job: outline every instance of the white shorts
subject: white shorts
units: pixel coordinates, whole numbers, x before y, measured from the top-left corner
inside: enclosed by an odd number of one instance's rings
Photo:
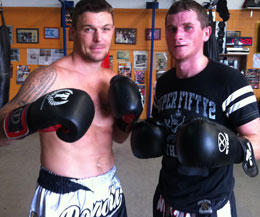
[[[43,168],[41,168],[38,180],[38,185],[35,191],[31,206],[29,217],[101,217],[105,216],[110,217],[126,217],[125,199],[123,193],[120,183],[116,175],[116,168],[114,167],[109,171],[102,175],[85,179],[78,179],[63,177],[52,173]]]

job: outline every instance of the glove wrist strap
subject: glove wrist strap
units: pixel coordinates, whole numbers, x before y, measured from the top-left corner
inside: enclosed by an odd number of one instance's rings
[[[242,166],[243,169],[246,174],[251,177],[255,177],[258,173],[258,167],[256,162],[252,145],[249,140],[243,137],[240,137],[239,140],[240,140],[244,155],[243,157]]]
[[[12,111],[7,115],[4,121],[4,131],[6,135],[9,139],[18,139],[23,138],[28,135],[34,132],[32,129],[31,131],[29,126],[28,128],[27,112],[29,108],[29,105],[25,105],[27,106],[23,106]]]

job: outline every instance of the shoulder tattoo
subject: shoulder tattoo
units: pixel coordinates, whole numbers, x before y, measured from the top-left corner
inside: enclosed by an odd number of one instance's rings
[[[57,72],[55,68],[51,66],[47,66],[49,67],[45,67],[37,69],[27,78],[25,82],[21,87],[18,93],[13,100],[20,106],[22,106],[29,103],[34,101],[47,92],[55,82],[57,78]]]

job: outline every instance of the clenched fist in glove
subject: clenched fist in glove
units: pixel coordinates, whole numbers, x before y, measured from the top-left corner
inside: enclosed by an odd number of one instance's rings
[[[162,122],[156,119],[152,118],[147,119],[139,122],[135,124],[134,125],[132,130],[131,139],[131,148],[133,153],[137,158],[141,158],[141,159],[158,157],[162,156],[165,151],[166,147],[166,140],[168,133],[166,129],[166,128]]]
[[[49,93],[41,97],[32,103],[12,110],[6,117],[4,121],[4,130],[7,137],[11,139],[15,139],[22,138],[36,131],[47,132],[52,131],[56,131],[58,137],[65,142],[74,142],[81,138],[86,132],[90,126],[94,117],[94,105],[89,95],[85,92],[81,90],[68,88],[66,89],[60,89]]]
[[[133,123],[137,121],[143,111],[143,107],[144,103],[143,98],[141,91],[135,83],[135,82],[127,77],[118,75],[112,78],[110,82],[109,95],[109,101],[113,114],[117,121],[119,129],[125,132],[129,132]]]
[[[206,167],[211,168],[224,166],[229,164],[238,163],[242,162],[242,166],[244,170],[247,175],[253,177],[258,174],[258,168],[256,163],[252,146],[249,140],[243,137],[237,136],[235,133],[224,126],[214,122],[208,120],[204,118],[195,118],[191,120],[178,127],[176,138],[176,150],[178,159],[181,164],[185,166],[196,167]]]

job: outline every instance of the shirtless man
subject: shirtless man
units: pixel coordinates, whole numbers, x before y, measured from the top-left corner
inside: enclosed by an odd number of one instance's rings
[[[127,92],[121,92],[124,96],[130,94],[132,98],[140,100],[141,96],[134,83],[129,79],[116,76],[114,72],[101,67],[102,60],[106,57],[109,51],[114,30],[113,19],[113,8],[104,0],[80,0],[74,10],[73,20],[71,29],[74,45],[72,54],[62,58],[49,66],[40,68],[31,73],[15,97],[0,110],[0,123],[6,122],[3,130],[1,125],[0,131],[1,145],[12,143],[16,135],[13,131],[11,118],[17,108],[30,104],[30,111],[26,113],[25,108],[23,111],[25,118],[30,118],[30,126],[34,131],[41,129],[39,133],[41,145],[41,166],[38,183],[32,203],[29,216],[53,217],[68,216],[106,216],[127,217],[123,192],[118,179],[115,174],[114,158],[112,150],[112,140],[121,143],[127,138],[128,133],[122,131],[122,125],[126,128],[129,123],[125,123],[121,117],[123,113],[115,108],[121,104],[127,105],[132,102],[116,102],[118,89],[123,89]],[[56,115],[58,119],[70,119],[76,122],[76,131],[84,131],[74,139],[70,136],[66,136],[66,131],[55,132],[56,128],[60,128],[60,123],[52,122]],[[64,100],[70,94],[68,101],[69,106],[57,105],[61,110],[49,107],[49,111],[42,114],[40,109],[37,113],[37,108],[48,103],[44,100],[50,98],[54,99],[60,96]],[[137,120],[142,110],[141,99],[134,113],[134,119]],[[85,125],[84,129],[80,129],[80,124]],[[20,130],[17,137],[22,136]],[[80,121],[88,116],[86,121]],[[50,123],[45,119],[51,119]],[[120,130],[118,126],[121,121]]]
[[[204,43],[208,40],[211,34],[211,30],[206,9],[195,0],[180,0],[173,3],[166,14],[165,21],[165,30],[168,49],[175,61],[175,67],[166,72],[158,79],[153,103],[152,116],[153,121],[149,119],[139,123],[132,131],[131,137],[133,152],[138,158],[146,158],[163,155],[159,177],[153,200],[153,217],[174,217],[178,216],[193,217],[237,217],[235,196],[234,191],[235,181],[233,171],[233,165],[240,162],[244,171],[249,177],[254,177],[259,173],[256,160],[260,159],[260,122],[258,106],[253,90],[246,79],[239,71],[206,57],[203,52]],[[162,134],[157,133],[162,128]]]

